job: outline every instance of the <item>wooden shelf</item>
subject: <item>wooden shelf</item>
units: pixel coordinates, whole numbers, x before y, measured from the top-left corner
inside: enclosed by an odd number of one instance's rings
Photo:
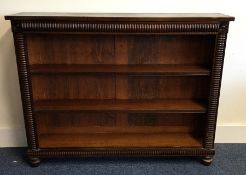
[[[111,111],[142,112],[149,112],[154,113],[158,112],[179,113],[183,112],[192,113],[206,113],[206,105],[201,102],[196,100],[186,99],[175,99],[170,100],[42,100],[34,102],[34,112],[43,111]]]
[[[157,133],[152,134],[132,133],[128,134],[124,133],[97,133],[93,134],[41,134],[39,137],[39,144],[40,148],[44,148],[71,147],[91,147],[89,148],[96,147],[137,147],[194,147],[202,147],[202,143],[201,139],[196,137],[191,134],[187,133],[173,133],[169,134],[165,133],[161,133],[157,134]]]
[[[145,74],[156,75],[210,75],[210,73],[209,69],[203,66],[187,65],[132,65],[79,65],[71,65],[67,64],[67,65],[63,64],[57,65],[42,64],[40,65],[30,65],[30,69],[31,73],[40,74],[52,74],[73,73],[91,73],[110,74],[114,73],[119,74],[133,74],[141,75]]]

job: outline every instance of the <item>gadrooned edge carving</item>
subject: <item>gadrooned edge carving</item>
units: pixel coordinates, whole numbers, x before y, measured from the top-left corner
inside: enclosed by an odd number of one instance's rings
[[[28,153],[27,153],[29,157],[41,157],[39,158],[46,157],[98,157],[103,156],[101,157],[112,156],[121,156],[126,157],[131,156],[129,157],[140,156],[146,157],[157,156],[200,156],[209,155],[213,156],[214,154],[214,150],[199,149],[193,148],[195,149],[169,149],[167,148],[163,149],[159,149],[157,148],[153,150],[146,149],[138,150],[91,150],[71,151],[64,151],[56,150],[58,151],[46,150],[39,150],[35,151],[31,150],[28,150]]]
[[[28,68],[28,62],[25,43],[25,38],[23,33],[14,33],[15,48],[16,52],[16,57],[18,66],[18,70],[19,80],[21,92],[23,109],[25,120],[26,131],[28,143],[29,148],[33,149],[37,149],[36,133],[34,125],[35,120],[34,122],[32,107],[32,95],[30,79]]]
[[[103,32],[110,33],[114,32],[125,33],[169,33],[173,32],[190,33],[204,33],[202,32],[211,33],[215,33],[219,31],[219,23],[96,23],[92,23],[77,21],[66,21],[62,22],[56,21],[17,21],[19,22],[14,21],[13,24],[15,24],[14,30],[22,31],[43,32]]]
[[[212,82],[210,90],[209,103],[208,108],[207,121],[206,134],[205,138],[204,143],[206,149],[213,149],[214,147],[214,142],[216,125],[218,108],[219,99],[220,93],[221,81],[223,66],[224,58],[226,43],[227,33],[228,29],[228,25],[226,22],[225,24],[221,24],[221,28],[220,32],[217,37],[216,45],[215,58],[212,70],[211,82]]]

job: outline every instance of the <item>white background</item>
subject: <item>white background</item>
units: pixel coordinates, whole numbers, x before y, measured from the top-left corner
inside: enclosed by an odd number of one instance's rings
[[[27,0],[0,0],[0,146],[22,146],[26,144],[23,118],[16,67],[13,40],[9,21],[5,21],[3,16],[12,13],[29,11],[30,12],[75,12],[128,13],[166,13],[170,12],[175,13],[204,13],[212,12],[219,13],[224,13],[228,15],[235,16],[236,21],[230,23],[230,27],[227,44],[224,68],[218,119],[218,127],[216,137],[216,142],[246,142],[246,61],[245,54],[246,48],[245,44],[246,38],[245,34],[246,30],[246,10],[242,0],[226,1],[228,0],[173,0],[169,1],[159,0],[125,0],[121,1],[113,0]]]

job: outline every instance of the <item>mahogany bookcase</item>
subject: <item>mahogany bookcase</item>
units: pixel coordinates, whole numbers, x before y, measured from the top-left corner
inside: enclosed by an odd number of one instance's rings
[[[218,14],[110,14],[36,13],[19,13],[4,17],[11,21],[15,44],[16,54],[28,145],[27,154],[31,164],[35,166],[39,165],[41,158],[56,157],[86,157],[119,156],[199,156],[204,164],[209,165],[212,161],[214,153],[214,140],[224,55],[229,22],[234,20],[234,17]]]

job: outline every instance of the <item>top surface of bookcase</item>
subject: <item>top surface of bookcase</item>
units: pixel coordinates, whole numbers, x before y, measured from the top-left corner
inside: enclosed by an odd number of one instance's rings
[[[23,13],[19,13],[5,16],[5,19],[10,20],[70,20],[93,21],[161,21],[165,22],[172,21],[180,21],[178,22],[187,21],[191,21],[189,22],[196,21],[233,21],[234,17],[218,13],[63,13],[41,12],[21,12]]]

